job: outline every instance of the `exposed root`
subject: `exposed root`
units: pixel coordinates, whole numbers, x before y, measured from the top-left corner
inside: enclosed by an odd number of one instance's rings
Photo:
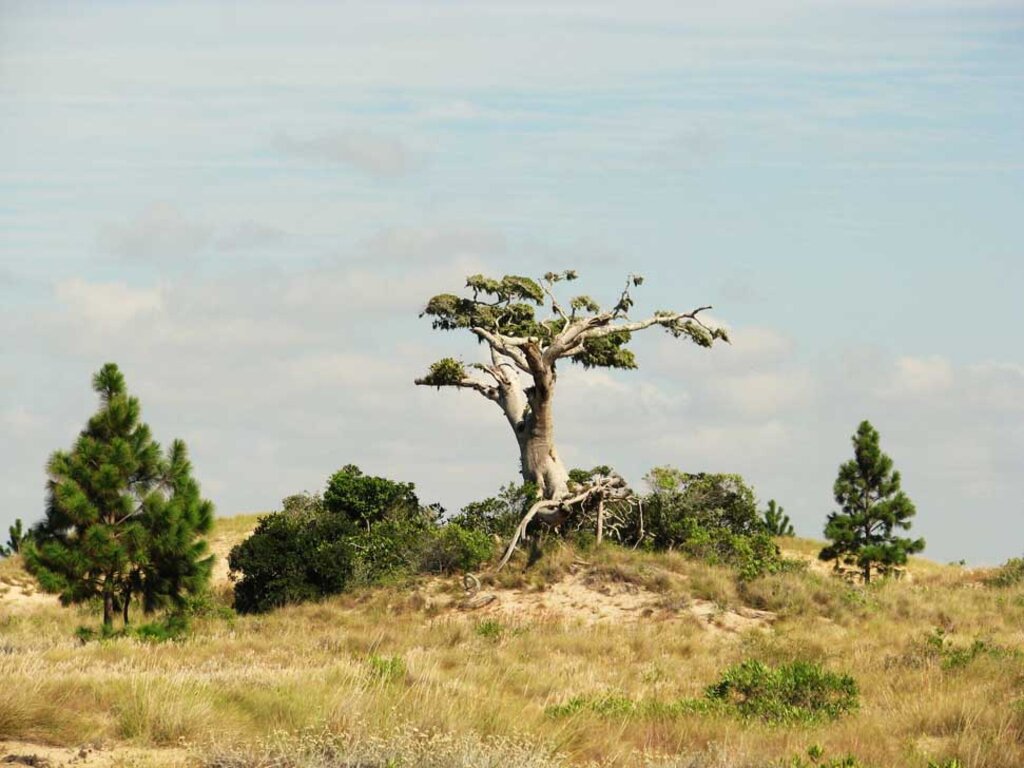
[[[505,553],[495,570],[499,571],[509,562],[528,525],[537,517],[550,523],[557,524],[563,523],[575,513],[588,510],[596,501],[598,534],[599,538],[603,536],[606,517],[605,502],[611,500],[632,502],[633,496],[624,479],[616,474],[596,477],[572,496],[559,499],[543,499],[534,503],[523,517],[513,534]],[[607,527],[614,532],[618,528],[612,520]]]

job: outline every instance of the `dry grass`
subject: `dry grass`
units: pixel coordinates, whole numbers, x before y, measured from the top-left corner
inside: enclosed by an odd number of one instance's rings
[[[0,599],[0,739],[66,746],[96,741],[157,749],[188,744],[193,761],[210,766],[387,764],[532,767],[599,762],[614,765],[768,766],[821,743],[829,755],[855,754],[865,765],[925,767],[929,761],[956,757],[972,768],[1024,765],[1024,662],[1016,651],[1024,640],[1024,589],[983,589],[961,568],[914,564],[912,580],[853,587],[815,572],[783,574],[741,585],[729,573],[671,554],[647,555],[610,548],[580,555],[566,547],[527,573],[504,574],[487,588],[499,591],[502,581],[525,595],[542,590],[547,580],[572,577],[607,586],[628,585],[667,607],[632,621],[582,621],[566,615],[526,614],[513,619],[445,608],[437,582],[364,591],[316,604],[287,608],[266,616],[198,619],[188,640],[156,645],[125,638],[83,645],[72,635],[77,624],[96,624],[93,612],[45,604],[28,611],[8,611]],[[554,719],[545,710],[574,696],[613,692],[634,699],[668,702],[699,695],[726,667],[748,657],[774,663],[805,658],[852,674],[861,687],[862,710],[833,724],[786,728],[739,722],[724,715],[608,716],[589,711]],[[684,608],[702,598],[725,609],[762,608],[779,614],[770,630],[712,631]],[[960,667],[946,667],[922,638],[942,627],[951,647],[966,647],[979,638],[1000,652],[979,654]],[[256,525],[251,517],[219,522],[217,550]],[[16,564],[4,563],[0,576],[24,578]]]

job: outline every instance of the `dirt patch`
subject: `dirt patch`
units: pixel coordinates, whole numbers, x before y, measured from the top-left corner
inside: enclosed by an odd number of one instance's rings
[[[3,572],[0,576],[0,614],[7,612],[27,612],[49,606],[59,606],[59,600],[55,595],[44,593],[34,578],[13,562],[7,562]]]
[[[669,621],[684,618],[694,619],[703,627],[716,633],[737,634],[753,629],[766,628],[777,618],[774,613],[745,608],[735,609],[723,608],[711,601],[694,598],[667,600],[665,596],[633,583],[600,580],[583,570],[572,574],[540,591],[533,589],[505,589],[485,588],[469,599],[444,593],[444,584],[427,585],[428,600],[442,608],[483,616],[501,616],[513,620],[547,620],[580,621],[586,624],[613,622],[617,624],[647,621]]]
[[[75,765],[85,768],[169,768],[194,764],[184,749],[146,749],[122,745],[106,748],[96,745],[86,745],[70,748],[20,742],[0,741],[0,766],[32,766],[36,768],[70,768]]]

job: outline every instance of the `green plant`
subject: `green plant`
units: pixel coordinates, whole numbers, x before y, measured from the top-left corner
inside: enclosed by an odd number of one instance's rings
[[[263,517],[250,537],[232,549],[229,555],[229,567],[237,579],[234,586],[235,608],[241,613],[263,612],[287,604],[311,600],[342,591],[352,577],[354,553],[350,539],[354,531],[354,523],[349,519],[326,514],[316,507],[297,514],[293,510],[274,513]]]
[[[497,619],[484,619],[477,624],[474,631],[477,635],[486,639],[497,640],[502,636],[505,630],[504,626]]]
[[[777,505],[774,499],[768,501],[767,509],[764,512],[762,521],[766,530],[770,535],[780,537],[791,537],[795,535],[795,531],[788,515],[785,514],[782,507]]]
[[[471,571],[478,568],[494,555],[494,542],[490,535],[480,530],[467,529],[456,523],[450,522],[431,536],[425,544],[420,559],[420,570],[427,572],[447,574],[458,571]]]
[[[1011,558],[996,570],[996,572],[985,579],[985,584],[992,587],[1003,588],[1015,586],[1024,581],[1024,558]]]
[[[404,660],[399,656],[393,656],[387,657],[375,655],[371,655],[368,659],[368,663],[371,676],[383,682],[388,683],[398,681],[405,677],[407,670]]]
[[[8,541],[6,546],[0,546],[0,557],[10,556],[20,553],[29,535],[24,529],[22,520],[19,517],[8,529],[9,534]]]
[[[850,675],[829,672],[817,664],[799,661],[772,667],[755,660],[749,660],[728,668],[719,681],[706,688],[705,694],[708,699],[723,703],[742,716],[777,723],[810,723],[826,720],[832,720],[858,708],[858,687]]]
[[[834,497],[841,510],[829,514],[825,528],[825,535],[832,543],[819,552],[820,559],[858,566],[866,583],[870,581],[873,567],[885,574],[906,563],[908,555],[920,552],[925,546],[924,540],[899,537],[895,533],[896,529],[908,530],[911,526],[910,520],[916,513],[915,506],[902,490],[900,472],[894,471],[892,459],[882,452],[879,445],[879,434],[866,419],[861,423],[852,439],[855,458],[841,465],[834,486]]]
[[[467,530],[479,531],[493,536],[504,538],[510,537],[522,518],[536,499],[537,490],[535,485],[531,483],[518,484],[510,483],[499,490],[496,496],[469,503],[457,514],[452,517],[450,522],[458,525]]]
[[[187,595],[206,588],[213,560],[202,537],[210,530],[213,518],[213,504],[201,498],[199,487],[192,476],[185,443],[175,440],[165,456],[152,437],[148,426],[140,421],[140,401],[128,395],[123,374],[110,362],[93,377],[93,387],[100,398],[100,410],[91,417],[70,451],[55,451],[48,464],[46,519],[33,529],[31,540],[24,548],[26,564],[46,591],[58,593],[63,603],[84,603],[98,597],[102,605],[104,627],[111,630],[114,612],[119,610],[127,627],[132,599],[138,596],[146,613],[168,605],[181,605]]]

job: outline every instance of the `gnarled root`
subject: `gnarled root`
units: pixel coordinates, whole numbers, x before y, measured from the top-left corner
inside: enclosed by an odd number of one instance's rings
[[[588,484],[577,489],[574,495],[557,499],[543,499],[534,503],[523,517],[513,534],[505,553],[495,570],[501,570],[510,560],[529,523],[538,518],[554,524],[561,524],[577,511],[596,501],[599,509],[599,524],[603,529],[604,511],[604,502],[611,500],[629,500],[632,495],[624,479],[616,474],[593,478]]]

